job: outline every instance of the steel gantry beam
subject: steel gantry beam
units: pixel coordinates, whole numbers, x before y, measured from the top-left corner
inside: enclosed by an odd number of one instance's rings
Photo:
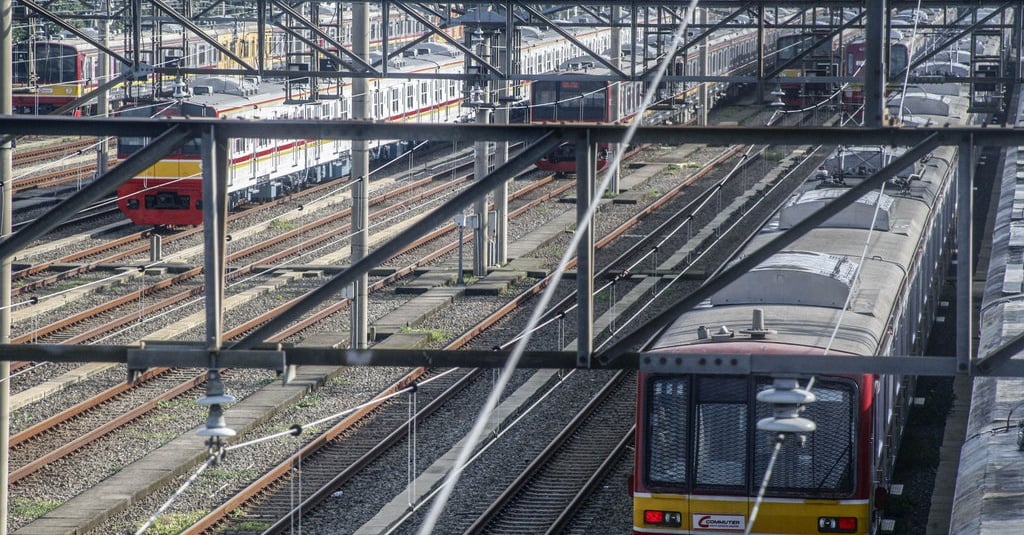
[[[8,258],[102,192],[108,191],[175,148],[206,133],[208,140],[242,137],[296,138],[300,132],[322,138],[369,139],[394,139],[399,129],[424,140],[535,140],[527,149],[416,224],[355,263],[305,299],[218,356],[221,366],[234,366],[239,359],[248,359],[248,366],[274,368],[299,364],[393,364],[397,362],[487,366],[498,365],[507,354],[499,352],[484,357],[478,352],[395,352],[267,347],[263,342],[285,325],[335,295],[361,275],[434,225],[444,222],[565,139],[589,139],[589,144],[621,139],[626,127],[467,125],[455,126],[299,121],[250,122],[207,119],[174,119],[157,122],[126,119],[88,119],[0,117],[0,134],[59,133],[88,135],[133,134],[154,137],[155,141],[46,216],[0,243],[0,259]],[[655,333],[671,315],[694,305],[734,277],[850,203],[938,145],[997,146],[1024,145],[1024,130],[980,127],[903,129],[899,128],[699,128],[677,127],[644,127],[637,130],[635,140],[668,143],[706,142],[715,143],[764,142],[786,137],[794,143],[861,144],[870,142],[913,147],[886,167],[827,206],[672,307],[670,311],[591,360],[590,368],[644,367],[677,371],[698,370],[704,373],[756,373],[785,370],[814,371],[841,366],[844,371],[946,375],[964,372],[956,358],[884,357],[849,357],[824,361],[794,356],[739,355],[711,357],[694,362],[676,362],[655,354],[639,354],[633,349]],[[209,357],[208,345],[160,350],[113,346],[0,345],[6,356],[17,354],[19,359],[59,361],[122,361],[135,368],[157,365],[203,365]],[[1024,376],[1024,363],[1005,357],[1022,345],[1020,339],[973,368],[972,373],[999,376]],[[541,352],[524,361],[523,367],[549,366],[564,367],[579,366],[577,353]]]
[[[230,64],[199,66],[187,59],[179,66],[151,65],[153,73],[192,76],[228,75],[286,77],[293,75],[286,67],[265,63],[272,50],[267,27],[279,28],[306,49],[335,60],[336,68],[321,70],[320,65],[308,65],[308,76],[320,78],[391,77],[472,81],[478,75],[465,73],[390,73],[385,59],[370,64],[352,54],[349,46],[326,30],[328,25],[306,15],[313,3],[260,0],[254,3],[215,1],[180,10],[164,0],[122,0],[106,13],[91,13],[83,3],[49,4],[25,0],[19,17],[45,20],[97,47],[121,63],[136,68],[144,64],[142,34],[144,27],[169,23],[180,25],[230,60]],[[407,53],[426,39],[450,44],[466,55],[491,78],[506,81],[549,80],[553,73],[525,72],[525,66],[512,64],[500,65],[481,57],[448,32],[460,24],[466,29],[482,27],[509,37],[525,27],[549,28],[576,45],[577,49],[609,69],[603,80],[640,82],[650,77],[662,53],[647,54],[647,36],[671,34],[678,25],[689,2],[678,0],[648,1],[641,0],[591,1],[584,4],[555,5],[528,0],[480,1],[455,5],[391,0],[378,0],[367,3],[385,11],[381,15],[389,19],[395,13],[422,25],[424,32],[418,36],[393,36],[384,25],[381,36],[384,59]],[[826,30],[818,42],[853,31],[866,32],[869,28],[882,37],[884,51],[890,37],[888,17],[865,16],[879,0],[843,1],[814,1],[713,0],[698,2],[700,15],[689,23],[692,35],[683,36],[678,55],[707,40],[741,28],[758,32],[759,58],[768,59],[766,69],[724,76],[685,76],[670,72],[665,82],[801,82],[802,78],[779,77],[787,63],[799,62],[815,47],[808,47],[784,62],[776,62],[775,40],[765,38],[765,32],[799,33],[817,29]],[[888,13],[897,10],[992,6],[994,10],[973,23],[961,12],[944,25],[924,24],[918,29],[938,46],[915,49],[912,66],[921,65],[960,37],[982,28],[1004,27],[996,15],[1021,5],[1021,0],[983,1],[954,0],[913,2],[901,0],[884,2]],[[574,35],[578,29],[611,27],[630,28],[631,44],[623,50],[631,68],[623,70],[600,50],[588,48]],[[253,63],[204,32],[205,26],[216,24],[257,24],[256,49],[260,52]],[[130,13],[125,41],[130,44],[126,52],[117,52],[78,27],[83,21],[115,18],[115,13]],[[816,78],[823,83],[862,83],[864,76],[839,74]],[[612,7],[623,7],[624,17],[611,20]],[[393,51],[389,38],[409,37]],[[904,80],[902,73],[885,73],[891,82]],[[945,81],[917,76],[910,80],[917,83]],[[881,58],[867,57],[867,67],[880,64]],[[217,8],[235,10],[229,15],[216,15]],[[337,17],[347,3],[335,1]],[[557,74],[568,81],[581,74]],[[289,25],[280,21],[287,16]]]
[[[414,139],[444,141],[530,141],[529,147],[412,228],[357,261],[314,294],[247,337],[237,346],[222,350],[222,365],[235,365],[235,359],[249,358],[249,365],[274,368],[295,364],[406,364],[422,362],[485,366],[503,363],[504,354],[471,352],[385,352],[370,350],[266,348],[262,342],[282,326],[332,297],[433,223],[445,221],[564,139],[585,139],[591,144],[621,141],[625,126],[572,126],[384,124],[367,121],[220,121],[212,119],[149,120],[0,116],[0,137],[29,134],[134,135],[152,137],[155,142],[31,225],[0,243],[0,259],[6,259],[95,197],[112,189],[187,141],[205,134],[208,148],[228,138]],[[862,186],[867,189],[887,179],[886,173],[940,145],[960,145],[962,151],[985,145],[1024,145],[1024,132],[995,128],[886,128],[880,126],[850,130],[823,128],[727,128],[647,127],[637,130],[635,142],[723,144],[785,140],[791,143],[842,144],[888,144],[914,147]],[[659,17],[649,18],[650,9],[664,10],[675,23],[687,2],[593,2],[581,11],[591,20],[573,23],[555,17],[554,12],[537,8],[543,4],[516,0],[505,2],[469,2],[460,17],[430,22],[441,10],[389,1],[379,5],[397,7],[437,35],[454,22],[486,22],[508,35],[529,24],[553,26],[559,34],[571,40],[572,28],[613,24],[631,28],[631,41],[636,44],[639,30],[659,32],[666,27]],[[634,348],[659,328],[656,321],[592,359],[578,359],[579,355],[560,352],[534,354],[537,360],[524,360],[525,367],[547,366],[574,367],[588,360],[591,367],[647,367],[717,373],[756,373],[774,370],[836,370],[836,362],[824,364],[793,356],[738,355],[687,363],[666,362],[659,356],[634,353]],[[205,347],[183,346],[181,352],[119,347],[16,346],[20,356],[40,354],[39,360],[114,360],[138,367],[160,362],[206,362],[192,358],[219,346],[215,332],[213,341]],[[963,362],[944,358],[852,357],[841,361],[850,370],[938,375],[963,373]],[[704,8],[721,8],[721,14],[703,11],[692,26],[699,39],[689,36],[685,46],[739,26],[739,13],[756,9],[764,13],[767,2],[700,2]],[[299,4],[260,0],[257,21],[273,20],[270,10],[276,8],[317,38],[299,39],[329,57],[335,47],[343,54],[349,53],[317,26],[318,22],[304,16]],[[869,0],[862,3],[838,2],[804,2],[772,3],[807,9],[818,7],[855,10],[854,18],[832,28],[832,34],[855,28],[868,8],[887,10],[916,7],[916,2]],[[1024,374],[1024,365],[1007,358],[1024,345],[1020,338],[973,367],[976,374]],[[858,185],[828,207],[829,212],[814,215],[747,260],[754,261],[818,222],[863,193]],[[157,68],[156,72],[205,74],[258,72],[264,75],[288,76],[294,73],[240,63],[241,69]],[[479,54],[475,60],[491,75],[506,81],[543,77],[514,71],[512,61],[490,62]],[[151,3],[171,21],[196,32],[202,30],[193,18],[158,0]],[[368,78],[388,75],[386,69],[376,72],[362,59],[355,72],[305,72],[310,76]],[[727,271],[671,309],[675,312],[684,310],[737,272]],[[767,26],[763,20],[757,21],[756,28],[801,28],[798,14]],[[143,25],[143,0],[133,0],[131,11],[136,31]],[[605,17],[605,8],[628,5],[628,21]],[[615,68],[608,79],[635,79],[636,74]],[[118,59],[137,66],[139,55]],[[473,52],[448,36],[447,40],[465,51]],[[212,149],[210,162],[217,162],[216,149]],[[26,3],[46,11],[52,7]],[[857,78],[836,76],[834,80],[853,80]],[[868,16],[867,24],[882,24]],[[591,55],[601,52],[580,47]],[[961,28],[961,35],[977,27]],[[136,34],[134,53],[140,52]],[[330,47],[315,46],[320,39]],[[496,16],[482,17],[493,9]],[[691,77],[676,76],[679,82]]]

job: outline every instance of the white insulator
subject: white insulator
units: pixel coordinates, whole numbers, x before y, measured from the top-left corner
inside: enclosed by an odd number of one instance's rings
[[[236,431],[226,426],[226,422],[224,418],[223,411],[219,404],[210,405],[209,413],[205,428],[198,430],[197,434],[201,436],[212,437],[232,437],[236,435]]]
[[[804,418],[797,417],[791,418],[781,418],[772,417],[759,420],[757,424],[758,430],[769,432],[775,434],[804,434],[816,431],[816,424],[811,420]]]
[[[224,404],[236,402],[236,398],[230,395],[225,395],[209,396],[210,395],[199,398],[197,401],[197,404],[204,405],[219,405]]]
[[[773,382],[773,387],[757,394],[757,399],[772,406],[772,417],[762,419],[756,424],[759,430],[769,432],[773,434],[795,434],[800,435],[812,432],[816,429],[815,423],[811,420],[799,417],[804,405],[815,401],[816,397],[812,392],[799,388],[799,382],[794,378],[776,378]]]
[[[237,399],[232,396],[225,394],[224,386],[218,369],[210,369],[207,373],[207,379],[205,396],[197,400],[197,403],[201,405],[220,405],[234,402]]]
[[[787,390],[775,388],[758,393],[757,400],[774,405],[800,405],[813,402],[817,399],[813,393],[800,389]]]

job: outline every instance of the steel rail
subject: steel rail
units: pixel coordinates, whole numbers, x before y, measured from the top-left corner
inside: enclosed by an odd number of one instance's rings
[[[594,416],[627,380],[636,376],[635,370],[620,370],[611,378],[541,452],[529,464],[519,475],[487,508],[465,531],[466,535],[482,533],[488,525],[496,519],[509,504],[513,502],[533,479],[544,470],[560,451],[574,439],[574,435]],[[621,443],[621,437],[616,443]]]

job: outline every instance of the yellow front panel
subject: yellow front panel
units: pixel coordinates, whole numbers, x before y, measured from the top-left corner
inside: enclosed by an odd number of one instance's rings
[[[45,96],[49,96],[76,97],[81,96],[81,88],[77,85],[47,85],[38,87],[37,94]]]
[[[742,533],[746,526],[748,515],[748,501],[746,497],[740,497],[711,500],[699,497],[694,497],[690,499],[690,514],[683,519],[683,528],[698,532],[702,531],[710,533]]]
[[[201,178],[201,173],[200,162],[197,160],[173,160],[167,159],[160,161],[151,167],[135,176],[139,178]]]
[[[664,494],[654,494],[649,497],[641,496],[634,497],[634,528],[638,533],[743,534],[751,517],[747,497],[720,497],[712,498],[696,496],[689,500],[687,496]],[[818,527],[819,517],[857,517],[857,534],[867,534],[869,527],[868,504],[861,502],[850,502],[842,503],[836,500],[775,500],[767,499],[761,505],[751,533],[767,535],[815,535],[823,533]],[[644,525],[644,510],[652,510],[678,512],[682,515],[682,526],[678,528]]]
[[[765,501],[761,506],[752,533],[789,534],[815,534],[822,533],[817,525],[820,517],[857,517],[857,534],[867,534],[868,528],[867,503],[842,504],[833,500],[805,500],[794,502],[790,501],[784,502]]]

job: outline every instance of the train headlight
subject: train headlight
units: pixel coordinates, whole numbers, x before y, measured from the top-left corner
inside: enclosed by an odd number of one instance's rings
[[[137,199],[128,199],[126,202],[126,207],[129,209],[138,209],[139,207],[139,200]]]
[[[681,527],[682,521],[682,515],[680,512],[653,510],[644,510],[644,520],[645,524],[672,527]]]
[[[818,531],[821,533],[853,533],[857,531],[857,517],[819,517],[818,522]]]

